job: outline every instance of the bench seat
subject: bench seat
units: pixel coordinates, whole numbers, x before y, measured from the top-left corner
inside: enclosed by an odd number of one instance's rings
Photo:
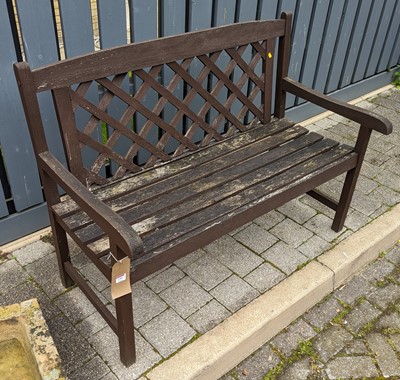
[[[326,176],[338,175],[356,166],[357,155],[352,148],[338,143],[284,119],[277,119],[266,125],[257,125],[244,132],[208,147],[161,165],[95,190],[94,194],[132,226],[143,240],[144,253],[133,258],[131,282],[137,281],[154,271],[154,266],[161,268],[194,249],[201,247],[227,232],[279,206],[294,197],[294,192],[299,195],[314,188],[325,181]],[[67,196],[63,202],[52,206],[60,222],[79,245],[91,251],[95,264],[105,273],[110,262],[107,258],[110,251],[108,236]]]

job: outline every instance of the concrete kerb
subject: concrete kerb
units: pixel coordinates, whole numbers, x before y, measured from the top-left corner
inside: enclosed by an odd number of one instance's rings
[[[147,378],[151,380],[194,379],[217,379],[223,375],[264,344],[279,332],[334,290],[348,280],[358,272],[367,264],[378,257],[380,253],[394,245],[400,238],[400,203],[389,211],[344,240],[332,249],[320,256],[317,260],[310,263],[249,304],[207,333],[146,374]]]

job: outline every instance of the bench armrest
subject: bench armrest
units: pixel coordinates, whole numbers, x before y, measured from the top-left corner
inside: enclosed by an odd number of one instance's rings
[[[321,93],[289,78],[285,77],[282,82],[282,86],[283,90],[291,93],[303,99],[307,100],[328,110],[345,117],[358,123],[362,126],[379,132],[386,135],[390,134],[392,131],[392,123],[384,117],[381,116],[356,106],[351,105],[328,96]]]
[[[68,195],[80,206],[83,211],[87,213],[100,228],[109,236],[110,242],[113,241],[126,254],[131,257],[140,255],[143,251],[143,246],[141,238],[125,220],[104,203],[93,195],[88,189],[55,158],[51,152],[47,151],[39,154],[39,164],[42,170],[54,181],[65,190]]]

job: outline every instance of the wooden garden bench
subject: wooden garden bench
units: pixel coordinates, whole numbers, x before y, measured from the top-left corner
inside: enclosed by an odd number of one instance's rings
[[[332,228],[336,231],[342,230],[372,129],[387,135],[391,132],[391,123],[382,117],[323,95],[288,78],[290,46],[291,14],[283,13],[281,19],[237,24],[103,50],[31,70],[26,62],[16,63],[15,71],[46,197],[62,281],[65,286],[78,285],[119,337],[121,361],[127,366],[135,362],[134,328],[130,293],[115,298],[116,318],[102,303],[71,262],[66,235],[70,236],[113,286],[112,268],[118,260],[131,266],[130,284],[140,280],[187,254],[267,212],[305,193],[317,199],[336,211]],[[360,124],[358,137],[354,147],[345,146],[285,119],[285,98],[287,92],[337,113]],[[51,92],[65,157],[57,160],[61,152],[50,152],[43,124],[38,93]],[[336,201],[321,194],[314,188],[345,172],[347,173],[340,199]],[[66,194],[58,195],[61,187]]]

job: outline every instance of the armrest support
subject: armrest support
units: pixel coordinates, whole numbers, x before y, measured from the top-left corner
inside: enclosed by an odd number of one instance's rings
[[[361,124],[361,126],[374,130],[386,135],[390,134],[392,131],[392,125],[390,121],[381,116],[364,109],[343,102],[323,94],[285,76],[282,81],[282,86],[283,90],[289,92],[324,108],[347,118]]]
[[[130,256],[139,256],[143,251],[143,247],[142,240],[129,224],[109,207],[96,197],[79,181],[53,156],[51,152],[47,151],[39,154],[39,164],[42,170],[54,180],[57,184],[63,188],[66,192],[81,208],[85,212],[98,224],[114,243],[115,242],[124,253]]]

